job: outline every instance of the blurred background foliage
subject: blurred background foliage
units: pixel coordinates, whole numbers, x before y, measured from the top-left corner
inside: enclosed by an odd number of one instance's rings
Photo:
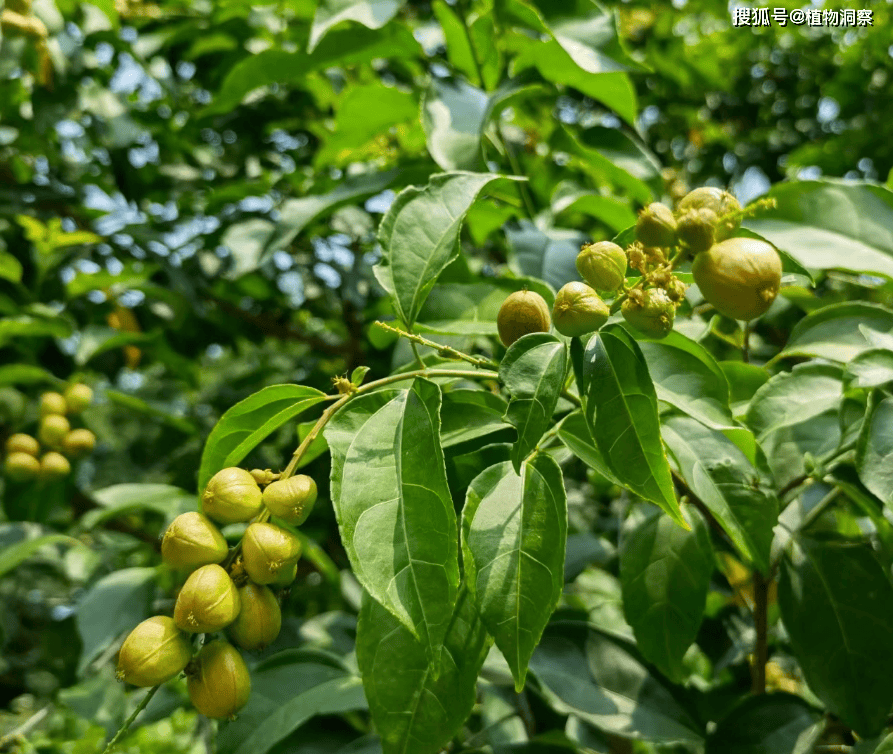
[[[861,28],[733,28],[726,1],[603,2],[608,14],[587,0],[468,0],[382,3],[94,0],[5,0],[0,47],[0,413],[3,436],[34,424],[37,394],[76,378],[94,386],[98,399],[84,420],[100,439],[96,451],[46,503],[40,522],[16,521],[15,490],[4,489],[4,548],[61,531],[81,537],[92,549],[52,544],[0,578],[0,704],[6,731],[54,700],[40,751],[89,751],[120,722],[127,704],[123,690],[110,682],[108,660],[115,638],[161,600],[146,585],[146,570],[157,565],[158,535],[177,512],[192,507],[203,442],[223,411],[264,386],[292,381],[328,390],[331,378],[365,364],[379,377],[408,360],[409,352],[371,324],[393,314],[370,270],[379,257],[374,231],[396,192],[441,170],[463,168],[527,175],[530,183],[471,210],[461,241],[473,253],[452,266],[441,283],[519,274],[504,267],[513,249],[546,236],[554,244],[609,238],[630,225],[639,207],[701,185],[730,186],[744,203],[784,178],[829,176],[892,181],[891,98],[893,3],[865,1],[875,25]],[[305,564],[287,602],[291,623],[276,646],[351,633],[330,611],[356,609],[357,589],[337,575],[347,567],[330,506],[319,504],[305,531],[320,546],[316,564]],[[183,751],[202,744],[208,726],[181,709],[182,689],[175,684],[154,700],[148,717],[166,728],[134,732],[132,750]],[[281,468],[300,439],[286,426],[246,459],[246,466]],[[105,610],[121,609],[121,628],[91,630],[78,610],[87,593]],[[586,529],[594,514],[579,503],[594,494],[580,463],[568,482],[578,527]],[[307,466],[326,496],[327,458]],[[326,740],[326,723],[305,725],[306,740]],[[458,15],[466,16],[479,59],[471,55]],[[155,485],[141,498],[117,485]]]

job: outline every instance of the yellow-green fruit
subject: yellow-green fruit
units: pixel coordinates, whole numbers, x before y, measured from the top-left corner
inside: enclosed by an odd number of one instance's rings
[[[239,616],[227,629],[227,633],[234,643],[245,650],[259,650],[265,648],[278,637],[281,627],[281,610],[274,594],[267,586],[255,584],[250,581],[238,589],[241,605]]]
[[[227,524],[247,521],[259,514],[263,506],[261,490],[251,473],[238,467],[229,467],[219,471],[211,478],[202,495],[202,507],[205,514],[217,522]]]
[[[71,430],[69,422],[66,417],[59,414],[50,414],[43,417],[40,424],[38,432],[38,437],[41,443],[53,448],[61,446],[62,441]]]
[[[188,637],[178,630],[173,619],[165,616],[154,616],[137,625],[124,641],[119,654],[117,669],[117,678],[135,686],[146,687],[154,686],[169,680],[184,670],[192,655],[192,648]]]
[[[82,411],[91,404],[93,397],[93,390],[88,386],[81,383],[76,383],[69,386],[65,391],[64,395],[68,408],[69,413],[78,413]]]
[[[40,410],[41,416],[45,416],[53,414],[66,414],[68,410],[68,406],[63,395],[57,392],[45,392],[40,397]]]
[[[271,469],[262,470],[260,469],[254,469],[249,472],[255,480],[261,487],[269,484],[274,480],[274,475]]]
[[[301,545],[299,540],[289,532],[282,528],[268,523],[252,523],[246,530],[243,536],[242,549],[243,565],[251,580],[258,584],[270,584],[275,582],[281,570],[297,562],[301,553]]]
[[[96,437],[90,430],[84,429],[75,429],[68,433],[62,440],[62,447],[65,453],[74,457],[79,457],[88,454],[94,449],[96,441]]]
[[[676,220],[671,209],[662,203],[652,203],[639,214],[636,227],[636,237],[645,247],[670,247],[675,243],[676,233]]]
[[[269,585],[274,588],[284,588],[290,586],[295,580],[297,573],[297,563],[293,563],[292,565],[281,567],[275,580]]]
[[[638,331],[650,338],[659,339],[665,337],[672,329],[675,316],[675,306],[663,289],[656,288],[644,291],[640,297],[635,298],[631,297],[626,300],[621,307],[621,312],[625,320]]]
[[[553,319],[556,329],[562,334],[569,337],[577,337],[594,331],[601,327],[609,318],[610,312],[608,307],[597,294],[595,290],[585,283],[573,281],[563,286],[558,292],[553,309]]]
[[[207,565],[219,563],[225,558],[228,552],[227,542],[212,521],[202,514],[195,512],[187,512],[176,517],[166,531],[161,544],[161,552],[163,560],[172,567],[180,569],[191,570]]]
[[[27,453],[19,452],[14,452],[9,454],[5,460],[4,465],[5,474],[9,479],[19,482],[29,481],[35,479],[40,471],[40,463],[34,456]]]
[[[737,237],[717,243],[707,251],[695,257],[692,267],[694,280],[705,299],[721,313],[731,318],[746,321],[760,316],[768,310],[778,293],[782,272],[781,260],[775,248],[766,242],[756,239]]]
[[[698,254],[710,248],[714,243],[718,217],[715,212],[706,208],[689,210],[681,215],[678,222],[677,233],[680,241],[694,254]]]
[[[271,482],[263,491],[263,501],[268,510],[274,515],[293,525],[300,525],[305,522],[310,513],[317,498],[317,486],[314,480],[306,475],[296,475],[284,480]]]
[[[596,243],[584,245],[576,258],[576,268],[587,284],[597,291],[613,292],[617,290],[625,280],[628,262],[626,254],[620,246],[612,242],[603,241]]]
[[[701,187],[689,192],[680,202],[676,211],[678,217],[693,209],[708,209],[712,211],[719,217],[728,213],[739,211],[742,207],[735,197],[730,193],[714,187]],[[717,224],[715,230],[715,240],[720,241],[730,237],[734,231],[740,227],[740,216],[733,219],[720,220]]]
[[[64,478],[70,474],[71,470],[71,466],[68,460],[64,456],[57,452],[52,451],[43,455],[40,461],[40,477],[46,480],[58,480]]]
[[[524,290],[512,293],[505,300],[501,306],[497,315],[497,327],[499,336],[503,345],[508,347],[521,337],[527,334],[539,332],[548,332],[551,325],[549,310],[546,301],[538,294],[532,291]]]
[[[23,433],[17,433],[10,436],[6,442],[5,447],[7,454],[16,453],[25,453],[36,457],[39,451],[39,442],[33,437]]]
[[[239,651],[226,641],[218,639],[204,645],[187,672],[187,689],[191,702],[199,713],[210,718],[229,718],[246,704],[251,692],[251,684],[250,675]]]
[[[179,594],[175,605],[174,620],[179,628],[190,633],[210,633],[223,629],[236,619],[240,608],[239,596],[233,581],[225,570],[219,565],[211,564],[200,567],[189,576]]]

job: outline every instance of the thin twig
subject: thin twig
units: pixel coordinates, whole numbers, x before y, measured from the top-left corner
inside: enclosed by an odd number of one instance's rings
[[[143,699],[131,715],[125,722],[108,744],[102,754],[109,754],[118,741],[127,731],[141,711],[145,709],[149,702],[160,687],[160,684],[151,688]]]
[[[483,367],[493,369],[499,366],[490,359],[472,356],[449,346],[443,345],[413,333],[401,330],[381,321],[376,321],[374,325],[409,340],[414,344],[417,343],[436,350],[440,356],[464,361],[478,367]],[[422,363],[422,368],[426,367]]]
[[[0,751],[4,750],[10,746],[18,742],[35,728],[53,711],[53,704],[48,704],[19,726],[0,738]]]

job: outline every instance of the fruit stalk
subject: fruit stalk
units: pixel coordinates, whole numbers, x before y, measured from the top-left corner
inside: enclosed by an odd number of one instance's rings
[[[109,754],[117,743],[130,727],[133,723],[138,715],[143,711],[160,687],[160,684],[151,688],[137,707],[127,720],[125,720],[120,729],[119,729],[103,751],[102,754]]]

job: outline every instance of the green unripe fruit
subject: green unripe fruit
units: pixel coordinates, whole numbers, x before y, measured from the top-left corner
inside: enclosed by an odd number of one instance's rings
[[[57,392],[45,392],[40,397],[40,412],[41,416],[45,416],[54,414],[65,415],[68,411],[68,406],[63,395]]]
[[[255,584],[250,581],[238,589],[241,605],[239,616],[227,629],[227,633],[234,643],[242,649],[254,651],[265,648],[278,637],[281,627],[281,610],[273,592],[266,586]]]
[[[564,285],[558,292],[553,309],[553,318],[556,329],[562,334],[569,337],[577,337],[598,330],[610,317],[610,310],[593,288],[584,283],[575,281]]]
[[[4,465],[5,474],[10,479],[17,482],[23,482],[32,480],[37,477],[40,471],[40,463],[34,456],[27,453],[19,452],[15,452],[9,454],[5,460]]]
[[[663,289],[656,288],[643,291],[639,297],[630,297],[621,305],[621,312],[625,320],[633,327],[647,337],[658,339],[665,337],[672,329],[675,316],[675,306]]]
[[[662,203],[652,203],[639,214],[636,227],[636,237],[645,247],[670,247],[675,243],[676,235],[676,222],[672,210]]]
[[[84,429],[75,429],[68,433],[62,440],[62,447],[65,453],[73,457],[78,457],[89,454],[94,449],[96,441],[96,437],[90,430]]]
[[[5,447],[7,454],[18,453],[25,453],[36,457],[39,451],[39,442],[33,437],[23,433],[17,433],[10,436],[6,442]]]
[[[504,346],[509,347],[517,340],[524,335],[537,332],[548,332],[551,325],[550,315],[547,303],[540,295],[532,291],[525,290],[512,293],[504,301],[497,315],[497,327],[500,340]]]
[[[778,293],[782,272],[781,259],[773,246],[761,240],[739,237],[720,242],[696,257],[692,265],[693,278],[705,299],[724,315],[734,319],[747,321],[760,316],[768,310]]]
[[[90,405],[93,398],[93,390],[88,386],[81,383],[76,383],[71,385],[65,390],[64,397],[67,404],[69,413],[78,413],[82,411]]]
[[[166,531],[161,544],[161,552],[164,562],[176,569],[193,570],[202,566],[220,563],[228,554],[228,545],[222,534],[209,518],[197,512],[186,512],[176,517]]]
[[[263,506],[261,489],[249,471],[236,467],[229,467],[219,471],[211,478],[202,495],[202,506],[204,514],[220,523],[228,524],[248,521],[260,513]]]
[[[71,466],[68,460],[60,453],[51,451],[43,455],[40,461],[40,477],[45,480],[52,481],[61,479],[67,477],[71,471]]]
[[[187,689],[191,702],[199,713],[210,718],[229,718],[246,704],[251,692],[251,684],[250,675],[239,651],[226,641],[218,639],[204,645],[187,671]]]
[[[680,202],[677,208],[677,217],[693,209],[708,209],[714,212],[719,219],[724,214],[741,211],[741,205],[732,194],[715,187],[701,187],[689,192]],[[720,241],[730,237],[740,226],[740,216],[733,219],[727,218],[718,222],[715,229],[715,240]]]
[[[576,268],[587,284],[597,291],[614,292],[624,283],[626,275],[628,262],[626,254],[622,248],[613,242],[604,241],[596,243],[584,245],[576,258]]]
[[[119,654],[117,669],[117,679],[139,687],[150,687],[166,682],[184,670],[192,655],[192,648],[187,636],[178,630],[173,619],[165,616],[154,616],[137,625],[124,641]]]
[[[218,565],[211,564],[200,567],[189,576],[179,594],[175,605],[174,619],[179,629],[192,633],[210,633],[223,629],[236,619],[240,608],[239,596],[232,580],[226,571]]]
[[[252,469],[250,473],[259,486],[269,485],[274,479],[274,475],[271,469],[262,470],[260,469]]]
[[[301,553],[301,545],[299,540],[289,532],[282,528],[268,523],[253,523],[247,528],[243,537],[242,548],[243,565],[250,579],[258,584],[270,584],[275,582],[281,570],[297,562]]]
[[[280,569],[275,581],[271,582],[270,586],[274,588],[284,588],[290,586],[295,580],[297,573],[297,563],[293,563],[293,564],[285,566]]]
[[[65,437],[70,431],[70,424],[66,417],[59,414],[52,413],[44,416],[40,424],[38,432],[38,437],[41,443],[52,448],[59,447]]]
[[[679,239],[694,255],[707,250],[712,246],[715,240],[715,235],[718,218],[715,212],[706,208],[689,210],[681,215],[678,222],[677,233]]]
[[[310,513],[317,498],[317,486],[314,480],[306,475],[296,475],[284,480],[274,481],[263,490],[263,503],[271,513],[289,523],[297,526],[305,522]]]

